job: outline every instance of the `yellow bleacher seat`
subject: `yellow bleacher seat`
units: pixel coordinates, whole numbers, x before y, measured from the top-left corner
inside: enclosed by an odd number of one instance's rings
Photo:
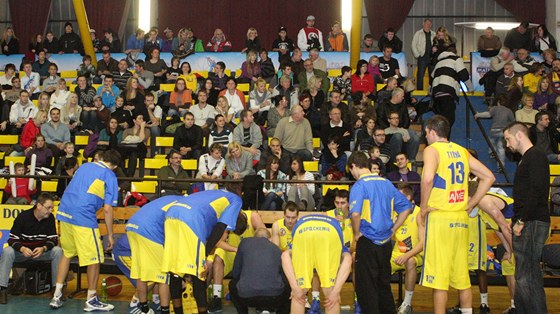
[[[76,87],[77,87],[77,84],[73,84],[71,81],[67,81],[68,90],[71,92],[74,92]]]
[[[319,162],[317,161],[303,161],[303,163],[305,171],[314,172],[319,172]]]
[[[241,83],[237,85],[237,89],[239,89],[241,91],[245,93],[248,93],[250,90],[250,84],[248,83]]]
[[[181,161],[181,163],[182,167],[186,170],[196,170],[198,169],[197,166],[198,161],[195,159],[185,159]]]
[[[25,156],[5,156],[4,160],[4,164],[7,166],[9,166],[10,162],[13,161],[15,165],[17,163],[22,163],[22,165],[25,161]]]
[[[241,69],[237,69],[236,71],[235,69],[235,77],[240,77],[242,73],[242,70]]]
[[[376,86],[376,90],[378,91],[380,90],[386,86],[386,84],[377,84]]]
[[[160,89],[167,92],[172,92],[174,89],[175,85],[173,84],[160,84]]]
[[[328,72],[328,76],[331,77],[337,77],[341,75],[342,73],[341,74],[341,69],[331,69],[326,72]]]
[[[235,119],[234,117],[234,122],[237,126],[240,122],[240,118],[238,117],[237,117]]]
[[[349,185],[345,184],[338,185],[324,184],[322,186],[322,195],[325,196],[328,190],[337,188],[340,190],[349,190]]]
[[[77,135],[75,136],[75,140],[74,142],[76,146],[85,146],[88,144],[89,136],[87,135]]]
[[[92,87],[96,90],[104,84],[92,84]]]
[[[5,178],[0,178],[0,190],[4,190],[4,189],[7,184],[7,179]]]
[[[131,182],[131,191],[134,192],[151,194],[155,194],[156,193],[157,181],[148,181],[134,182],[135,181]]]
[[[76,78],[78,75],[76,70],[70,70],[66,71],[61,71],[60,73],[60,77],[63,78]]]
[[[19,136],[17,135],[0,135],[0,144],[5,145],[10,145],[17,144],[19,141]]]
[[[38,107],[38,99],[34,99],[36,100],[32,100],[33,105],[36,107]]]
[[[167,137],[159,136],[157,137],[156,138],[156,147],[173,147],[174,139],[173,137]]]
[[[551,165],[549,166],[550,170],[550,176],[556,176],[560,175],[560,165]]]
[[[41,181],[41,191],[44,192],[56,192],[57,188],[58,181]]]
[[[226,69],[224,72],[224,74],[228,76],[228,77],[231,76],[231,70],[230,69]]]
[[[160,169],[168,164],[168,160],[167,159],[155,158],[146,158],[144,162],[145,162],[144,168],[147,169],[155,169],[159,170]]]
[[[321,144],[321,139],[319,138],[314,138],[312,139],[313,141],[313,148],[318,148],[316,149],[320,148]]]

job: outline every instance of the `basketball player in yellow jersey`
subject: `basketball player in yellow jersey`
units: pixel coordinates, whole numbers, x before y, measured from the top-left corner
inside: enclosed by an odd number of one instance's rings
[[[448,140],[450,129],[448,120],[440,115],[436,115],[426,121],[425,128],[426,136],[429,146],[424,149],[423,155],[424,165],[421,184],[421,211],[418,217],[420,224],[426,227],[424,251],[424,265],[420,284],[433,289],[434,307],[434,314],[444,314],[448,296],[447,292],[450,286],[459,290],[461,310],[463,314],[472,314],[472,294],[468,269],[468,213],[482,198],[491,186],[495,179],[490,170],[477,160],[471,157],[466,149]],[[469,199],[468,192],[468,176],[470,171],[479,178],[479,187],[476,193]]]
[[[284,218],[278,220],[273,223],[272,228],[272,232],[271,241],[281,249],[281,252],[291,248],[292,240],[292,230],[294,226],[297,221],[299,214],[299,208],[297,204],[292,201],[288,201],[284,209]]]
[[[405,297],[396,314],[408,314],[412,313],[412,300],[418,272],[416,268],[423,264],[423,256],[422,254],[424,242],[424,227],[418,225],[418,221],[417,217],[420,210],[419,206],[415,206],[413,212],[407,217],[405,221],[395,232],[395,243],[391,257],[391,271],[394,273],[400,270],[405,270]],[[407,183],[398,183],[397,188],[409,201],[414,202],[413,197],[414,193],[412,187]]]
[[[253,211],[245,210],[247,211],[242,211],[247,217],[248,226],[244,233],[240,236],[230,233],[226,241],[220,241],[214,255],[213,266],[212,264],[213,276],[213,297],[209,306],[208,311],[211,313],[221,311],[221,299],[224,275],[229,274],[233,268],[233,264],[237,250],[239,244],[243,238],[253,237],[255,230],[262,228],[266,229],[266,227],[258,213]]]

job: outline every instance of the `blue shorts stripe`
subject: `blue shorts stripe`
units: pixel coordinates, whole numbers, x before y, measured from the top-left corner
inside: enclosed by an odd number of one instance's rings
[[[429,213],[427,213],[425,219],[425,227],[424,234],[425,232],[424,247],[424,256],[426,256],[427,248],[427,242],[428,232],[427,234],[428,228],[428,223]],[[422,265],[421,279],[420,277],[419,285],[422,285],[424,276],[425,264],[424,262]]]
[[[92,230],[93,237],[95,245],[98,261],[98,263],[101,263],[101,257],[97,239],[96,236],[95,230],[94,228],[90,229]]]

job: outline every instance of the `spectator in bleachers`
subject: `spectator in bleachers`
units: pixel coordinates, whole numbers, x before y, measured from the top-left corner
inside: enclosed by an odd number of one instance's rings
[[[144,43],[144,34],[145,34],[144,30],[143,30],[139,28],[135,31],[135,33],[130,36],[127,41],[126,48],[126,50],[124,50],[124,53],[129,54],[137,54],[143,51]]]
[[[147,118],[145,119],[146,123],[146,127],[150,129],[151,141],[151,157],[155,156],[156,150],[155,141],[156,137],[161,135],[161,129],[160,127],[163,115],[163,111],[161,107],[155,103],[155,97],[152,93],[148,93],[145,97],[145,102],[146,110],[148,114]]]
[[[198,92],[197,100],[198,98],[198,103],[192,106],[188,109],[194,116],[195,120],[195,124],[201,127],[205,132],[205,134],[209,134],[207,132],[208,128],[212,125],[214,121],[215,111],[215,107],[207,103],[207,97],[208,99],[207,93],[204,89]]]
[[[111,113],[109,109],[104,105],[100,96],[96,95],[96,97],[94,101],[94,106],[96,109],[96,124],[95,133],[98,133],[101,129],[105,128],[111,115]]]
[[[155,78],[153,73],[152,72],[145,69],[145,62],[142,60],[136,60],[135,63],[135,73],[132,74],[132,77],[137,78],[138,82],[144,91],[147,92],[152,90],[155,89],[154,80]]]
[[[304,64],[304,62],[302,58],[302,53],[301,49],[295,47],[292,53],[292,56],[289,61],[290,61],[291,67],[293,73],[294,83],[293,81],[294,86],[299,84],[299,74],[305,71]]]
[[[522,75],[526,74],[529,70],[532,64],[536,62],[534,58],[530,56],[529,52],[526,48],[521,48],[517,50],[517,55],[515,59],[511,62],[514,64],[514,68],[515,72],[521,75]]]
[[[532,94],[524,93],[521,100],[523,107],[515,112],[515,117],[517,122],[523,123],[530,127],[535,124],[535,117],[538,112],[538,110],[533,109],[534,97]]]
[[[326,180],[333,181],[337,181],[343,179],[345,176],[346,170],[347,156],[343,148],[340,147],[340,137],[334,134],[330,134],[327,139],[325,144],[326,149],[323,149],[323,152],[320,158],[321,173]],[[336,110],[336,108],[332,110]]]
[[[48,31],[45,36],[45,39],[43,43],[43,49],[49,54],[56,54],[59,52],[60,48],[59,40],[55,37],[53,32],[52,31]]]
[[[222,114],[217,114],[214,118],[214,122],[215,126],[212,129],[209,134],[208,145],[210,147],[215,143],[221,144],[222,148],[222,155],[225,155],[227,151],[227,147],[232,140],[233,136],[232,131],[228,124],[226,124],[226,120]]]
[[[381,76],[385,82],[389,77],[394,77],[401,81],[402,77],[397,59],[393,58],[392,55],[393,48],[390,46],[386,46],[383,50],[383,57],[379,59],[379,68]],[[375,90],[375,85],[374,88]]]
[[[455,47],[456,45],[456,38],[450,35],[446,27],[440,26],[436,31],[436,36],[433,38],[432,43],[431,54],[432,64],[436,63],[440,54],[448,50],[448,48],[452,46]]]
[[[197,91],[198,90],[198,86],[197,77],[193,72],[192,74],[192,69],[190,63],[185,61],[186,62],[181,63],[180,68],[180,72],[181,72],[178,78],[182,78],[186,81],[187,88],[193,91]]]
[[[32,71],[39,74],[42,85],[43,80],[47,78],[49,75],[49,66],[51,63],[46,57],[46,52],[42,51],[38,51],[37,55],[37,59],[32,65]]]
[[[224,62],[220,61],[218,61],[215,65],[213,71],[208,73],[208,79],[212,80],[213,86],[213,88],[218,90],[219,91],[220,91],[226,88],[226,83],[229,78],[225,73],[226,66]]]
[[[351,67],[347,66],[343,66],[341,69],[341,75],[334,78],[333,85],[333,90],[339,91],[343,100],[351,101],[351,97],[352,91],[351,86],[352,80],[351,82],[352,71]]]
[[[122,59],[118,62],[117,66],[117,70],[110,73],[113,77],[114,84],[118,87],[121,91],[125,89],[127,82],[134,75],[129,71],[127,70],[128,66],[126,60]]]
[[[116,98],[120,92],[119,88],[113,84],[113,79],[112,75],[106,75],[104,79],[104,84],[98,87],[97,91],[97,95],[101,97],[104,105],[113,113],[116,109]]]
[[[25,149],[25,165],[28,166],[31,164],[32,155],[36,155],[36,167],[52,168],[51,164],[52,164],[53,153],[46,145],[44,136],[40,134],[37,134],[32,145]],[[44,117],[46,121],[46,114],[45,112]]]
[[[290,57],[290,53],[294,50],[295,47],[292,39],[287,36],[287,30],[284,26],[280,26],[278,30],[278,37],[274,41],[272,45],[272,51],[278,52],[278,56],[279,56],[278,60],[280,64],[284,63],[289,61]]]
[[[312,173],[305,171],[302,157],[294,155],[291,159],[291,170],[289,176],[290,180],[298,180],[311,181],[311,183],[293,183],[287,184],[287,201],[292,201],[296,203],[301,210],[313,211],[315,207],[314,195],[315,191],[314,177]]]
[[[320,70],[326,73],[327,73],[327,61],[319,56],[319,49],[315,48],[312,48],[309,52],[309,58],[313,63],[313,68],[316,69]]]
[[[246,61],[243,62],[241,66],[241,75],[237,79],[238,83],[250,83],[252,89],[253,85],[261,75],[261,66],[257,59],[257,51],[253,50],[249,50],[246,54]]]
[[[432,71],[431,58],[431,48],[432,42],[436,36],[436,34],[432,29],[432,23],[431,19],[427,18],[423,20],[422,29],[419,30],[414,34],[411,46],[412,50],[413,57],[417,60],[417,75],[416,79],[417,85],[417,90],[423,90],[423,84],[426,70],[428,70],[428,76],[430,76]]]
[[[38,51],[46,51],[43,46],[43,35],[38,33],[36,33],[31,40],[31,43],[29,43],[28,48],[29,53],[34,54],[32,55],[37,55]]]
[[[50,112],[50,121],[47,122],[41,125],[41,134],[45,136],[46,143],[53,153],[53,155],[56,159],[63,154],[63,150],[65,143],[69,142],[71,138],[69,129],[67,124],[61,122],[61,110],[58,108],[53,108]]]
[[[275,131],[274,137],[279,139],[282,144],[286,154],[299,156],[304,160],[312,160],[313,144],[313,140],[312,142],[313,135],[310,123],[304,116],[304,111],[302,107],[298,105],[294,105],[291,109],[290,117],[282,118],[279,122]]]
[[[369,149],[373,144],[375,125],[376,127],[375,118],[372,116],[365,116],[362,120],[362,127],[357,133],[356,137],[355,150],[365,151],[369,151]]]
[[[59,49],[58,54],[66,53],[83,53],[83,47],[80,36],[76,34],[73,30],[73,26],[70,22],[66,22],[65,27],[65,33],[59,37]]]
[[[258,52],[261,50],[261,45],[259,37],[258,39],[258,34],[257,30],[253,27],[250,27],[247,32],[244,47],[240,52],[245,53],[251,50]]]
[[[309,121],[312,131],[312,136],[315,138],[319,138],[321,135],[322,117],[320,112],[318,108],[311,106],[312,100],[311,96],[307,93],[303,93],[299,98],[299,104],[302,108],[304,112],[304,118]]]
[[[241,111],[245,109],[246,107],[245,97],[243,93],[237,87],[237,81],[233,77],[229,77],[226,82],[226,89],[222,90],[219,94],[219,96],[224,96],[228,101],[228,103],[233,110],[235,117],[239,117]]]
[[[276,128],[278,123],[281,119],[290,115],[290,111],[288,107],[288,101],[286,96],[276,95],[273,100],[274,106],[271,106],[267,116],[267,131],[266,133],[267,137],[273,137]]]
[[[44,110],[48,113],[50,109],[50,99],[49,94],[45,92],[41,92],[38,98],[37,103],[36,105],[39,110]]]
[[[148,115],[147,110],[145,104],[145,96],[143,91],[140,87],[137,79],[131,76],[126,83],[126,88],[122,91],[120,96],[123,97],[125,105],[124,109],[130,110],[133,115],[137,114],[141,114],[147,117]]]
[[[223,116],[227,125],[231,125],[236,126],[233,122],[234,112],[225,96],[219,96],[217,101],[217,105],[215,107],[216,115],[220,114],[221,115]]]
[[[330,81],[327,75],[324,71],[314,68],[312,59],[306,59],[303,64],[305,69],[305,71],[298,74],[299,89],[303,91],[303,90],[311,88],[309,83],[309,79],[314,76],[318,76],[322,82],[321,87],[325,95],[327,94],[330,86]]]
[[[278,138],[272,137],[268,145],[267,149],[264,150],[260,160],[258,164],[257,169],[261,170],[266,168],[266,164],[270,157],[276,157],[279,161],[279,168],[284,174],[288,174],[290,171],[290,157],[286,154],[285,154],[280,141]]]
[[[524,92],[527,92],[533,94],[537,92],[538,87],[538,83],[543,76],[543,71],[544,73],[543,66],[539,63],[533,63],[530,67],[528,72],[527,73],[523,75],[524,87]]]
[[[302,28],[298,33],[297,40],[297,46],[303,51],[309,51],[313,48],[316,48],[320,50],[324,50],[323,37],[322,32],[314,26],[315,24],[315,18],[313,15],[309,15],[306,20],[306,27]]]
[[[10,89],[8,88],[12,86],[12,78],[16,77],[17,72],[16,69],[15,65],[11,63],[9,63],[5,65],[4,70],[4,75],[0,76],[0,84],[3,90]]]
[[[503,67],[503,73],[499,75],[496,81],[495,94],[494,94],[496,99],[498,99],[500,95],[505,94],[510,83],[515,74],[514,71],[514,67],[512,63],[508,61]]]
[[[128,126],[132,125],[132,111],[135,107],[131,105],[125,105],[123,96],[117,96],[115,102],[116,111],[111,114],[112,118],[113,117],[117,120],[120,128],[124,129],[128,128]]]
[[[158,34],[157,29],[152,28],[148,33],[143,46],[143,51],[147,59],[150,55],[150,51],[155,48],[160,49],[161,49],[162,43],[161,38],[158,37]]]
[[[66,104],[62,107],[61,112],[61,122],[67,124],[69,128],[72,136],[81,130],[81,126],[82,124],[80,118],[82,111],[82,107],[78,103],[78,96],[74,93],[70,93],[67,99]]]
[[[378,46],[380,50],[380,51],[384,51],[385,47],[389,46],[392,47],[392,52],[394,53],[398,53],[402,52],[402,48],[403,44],[401,40],[396,35],[396,34],[395,30],[391,27],[389,27],[380,38],[378,42]]]
[[[249,94],[249,107],[255,117],[256,123],[260,125],[264,125],[264,123],[271,108],[272,92],[266,89],[266,82],[263,78],[259,78],[256,82],[255,87]]]
[[[553,62],[556,57],[556,50],[552,49],[547,49],[542,52],[543,59],[544,59],[542,63],[541,63],[544,69],[545,75],[547,75],[553,71]]]
[[[351,87],[353,93],[360,91],[364,93],[368,97],[375,92],[375,88],[376,88],[373,76],[368,71],[368,62],[362,59],[358,61],[356,71],[351,77],[352,84]]]
[[[349,113],[349,125],[355,130],[360,129],[362,126],[365,117],[373,117],[375,120],[376,114],[374,107],[371,104],[371,100],[361,92],[357,92],[353,94],[354,100],[350,106]]]
[[[175,83],[177,79],[181,73],[180,64],[180,58],[175,56],[174,55],[171,59],[170,63],[171,63],[170,67],[168,67],[168,70],[166,74],[166,83],[170,84]]]
[[[221,29],[217,28],[215,30],[211,39],[205,46],[205,50],[209,52],[228,52],[232,50],[232,46],[231,42],[227,39],[224,33]]]
[[[96,52],[100,52],[102,49],[102,43],[100,39],[98,38],[97,38],[95,29],[90,29],[89,32],[93,47],[95,53]],[[109,50],[109,46],[108,45],[106,49]]]
[[[385,86],[377,92],[377,99],[376,103],[383,103],[387,101],[392,97],[392,93],[394,89],[398,87],[398,82],[396,78],[392,77],[391,77],[389,78],[388,78]]]
[[[154,76],[154,84],[156,89],[159,89],[159,85],[165,82],[165,75],[167,72],[167,65],[164,60],[160,58],[160,48],[155,47],[150,50],[148,55],[147,55],[145,64],[144,68],[148,71],[152,72]]]
[[[164,29],[163,34],[164,32],[164,37],[162,40],[161,48],[161,52],[165,52],[169,53],[172,51],[173,43],[177,41],[178,41],[178,39],[174,37],[174,33],[173,30],[168,27]]]
[[[0,41],[1,53],[5,55],[17,54],[20,53],[19,50],[19,41],[17,37],[15,35],[13,28],[10,26],[6,28]]]
[[[261,154],[261,149],[263,141],[262,132],[260,128],[254,121],[253,113],[249,109],[244,109],[240,114],[240,122],[237,126],[233,131],[233,141],[240,143],[244,151],[249,152],[252,156],[253,160],[259,162]]]
[[[94,65],[92,64],[92,60],[91,56],[87,55],[83,55],[82,62],[79,66],[77,70],[77,74],[78,76],[83,75],[86,77],[88,84],[98,83],[102,82],[100,81],[101,77],[96,77],[96,69]]]
[[[252,155],[248,151],[244,150],[242,145],[238,142],[234,141],[228,145],[228,151],[226,157],[226,165],[227,175],[228,179],[243,179],[245,176],[255,174],[253,167],[253,159]]]
[[[199,126],[194,124],[194,117],[192,113],[186,112],[183,116],[183,120],[184,124],[178,127],[174,135],[174,143],[173,148],[178,151],[181,155],[183,159],[198,159],[202,154],[203,138],[203,134],[202,130]]]
[[[214,143],[209,146],[209,153],[201,155],[198,161],[198,171],[197,178],[208,179],[218,179],[222,178],[222,174],[225,167],[225,160],[222,155],[223,146],[218,143]],[[213,182],[204,182],[205,190],[214,190],[218,189],[218,184]]]
[[[119,129],[118,121],[115,117],[111,117],[108,122],[106,127],[100,131],[99,135],[99,139],[97,145],[97,149],[103,148],[104,152],[106,150],[117,149],[119,144],[122,142],[122,131],[120,127]]]
[[[88,84],[85,76],[79,75],[77,79],[77,85],[74,92],[78,95],[78,103],[82,108],[89,107],[93,107],[93,98],[96,94],[96,90],[92,86]]]
[[[265,183],[263,187],[263,192],[265,197],[260,206],[265,210],[281,210],[284,203],[286,188],[284,183]],[[267,158],[265,168],[258,171],[258,173],[264,180],[287,180],[288,176],[280,169],[280,161],[278,157],[272,155]]]
[[[311,105],[315,108],[319,109],[323,106],[325,102],[326,94],[321,88],[322,82],[321,77],[314,75],[308,79],[307,85],[308,89],[302,91],[308,94],[312,97],[312,103]]]
[[[537,91],[534,95],[534,101],[533,108],[542,111],[551,111],[555,116],[557,112],[556,103],[557,96],[552,90],[549,78],[545,76],[546,77],[541,77],[538,83],[538,87]]]
[[[349,51],[349,47],[347,35],[342,31],[341,27],[341,23],[335,20],[331,26],[331,32],[327,36],[326,40],[325,51],[336,51],[338,52]]]
[[[90,131],[94,133],[98,133],[98,122],[97,113],[98,111],[97,106],[102,105],[102,101],[100,96],[94,95],[91,105],[85,106],[82,107],[82,113],[80,119],[84,131]]]
[[[502,44],[500,38],[494,34],[494,30],[492,27],[488,27],[483,31],[483,35],[479,37],[477,45],[477,49],[483,57],[489,57],[497,55],[499,50],[502,48]]]
[[[188,111],[192,104],[192,91],[186,87],[186,83],[184,79],[180,78],[176,82],[173,92],[171,92],[169,100],[169,109],[167,115],[170,117],[174,115],[182,116]]]
[[[391,136],[389,144],[393,153],[392,158],[395,158],[398,153],[403,151],[403,148],[406,144],[406,150],[407,154],[411,156],[411,161],[414,162],[419,148],[420,139],[417,133],[407,127],[405,128],[406,123],[400,123],[401,116],[402,114],[398,112],[390,112],[388,115],[389,122],[389,126],[385,129],[385,133]]]
[[[552,69],[550,73],[548,75],[549,81],[550,79],[552,89],[555,94],[560,95],[560,59],[556,58],[555,58],[552,63]]]
[[[368,72],[372,75],[375,84],[381,84],[385,82],[381,74],[380,67],[380,60],[378,56],[374,55],[373,55],[369,58],[368,65]]]
[[[47,120],[47,112],[43,110],[37,110],[33,117],[23,126],[20,138],[19,139],[19,144],[14,145],[12,153],[9,155],[14,156],[22,156],[26,154],[31,148],[36,138],[36,136],[41,134],[40,128]]]
[[[279,71],[273,77],[270,81],[269,84],[269,90],[273,89],[279,85],[279,81],[282,76],[285,75],[289,76],[293,86],[294,77],[294,73],[293,75],[291,63],[288,61],[280,64]]]
[[[391,181],[410,182],[420,182],[421,178],[418,173],[409,169],[409,161],[408,156],[404,153],[398,153],[395,159],[397,170],[387,173],[387,179]],[[420,184],[410,184],[411,187],[414,193],[413,198],[415,205],[420,203]]]
[[[542,53],[548,49],[553,49],[553,51],[557,51],[557,45],[556,40],[552,34],[548,30],[545,24],[540,24],[536,29],[533,35],[533,38],[531,42],[530,51]]]
[[[66,142],[63,146],[62,155],[55,164],[56,164],[54,171],[55,176],[56,175],[60,175],[64,170],[65,161],[70,158],[74,158],[77,156],[74,154],[80,154],[76,152],[74,143],[70,142]]]
[[[187,172],[183,168],[181,164],[182,157],[180,153],[175,150],[171,150],[168,156],[169,165],[163,167],[158,171],[157,175],[158,179],[188,179],[190,178]],[[184,191],[188,190],[190,184],[187,182],[177,182],[179,181],[162,181],[161,186],[161,191],[162,195],[182,195]]]
[[[35,116],[38,110],[34,105],[30,99],[28,90],[21,90],[19,94],[19,98],[11,107],[9,113],[9,120],[12,127],[11,132],[13,134],[21,134],[23,128],[26,123]]]
[[[49,102],[50,102],[51,108],[55,107],[61,109],[66,105],[68,97],[70,96],[70,92],[67,88],[65,79],[60,78],[57,82],[57,87],[55,91],[51,94]]]
[[[172,47],[172,50],[178,50],[180,45],[184,45],[184,50],[189,54],[193,52],[204,52],[204,45],[201,39],[199,39],[195,36],[192,27],[186,27],[179,30],[178,35],[178,41],[175,43],[178,45]]]
[[[403,88],[395,88],[391,94],[391,98],[383,103],[379,103],[376,108],[377,120],[377,124],[381,127],[386,129],[389,125],[389,112],[399,112],[399,119],[403,125],[401,126],[408,129],[410,123],[410,119],[406,103],[405,102],[405,94]]]
[[[339,108],[342,114],[342,121],[347,124],[350,123],[350,119],[348,105],[342,102],[342,96],[339,91],[332,90],[330,94],[329,100],[320,107],[321,117],[321,125],[325,125],[325,124],[329,123],[329,114],[332,108]]]
[[[279,95],[287,98],[289,102],[289,108],[291,108],[299,102],[298,95],[298,90],[292,84],[292,79],[287,75],[283,75],[280,79],[280,84],[272,90],[272,97],[275,97]]]
[[[390,146],[386,140],[386,134],[384,129],[376,126],[374,130],[373,140],[374,140],[372,147],[376,147],[379,149],[379,154],[378,158],[381,160],[383,165],[388,165],[392,159],[393,153]],[[385,173],[384,168],[381,168],[382,172]],[[370,148],[370,156],[371,154],[372,148]]]
[[[504,106],[508,107],[511,111],[515,113],[519,108],[520,102],[523,95],[523,77],[518,74],[514,74],[506,91],[505,94],[507,97]]]
[[[260,58],[259,62],[261,67],[261,78],[263,78],[267,83],[270,82],[275,75],[275,69],[274,65],[272,61],[269,57],[268,55],[268,51],[264,48],[262,48],[259,54]]]
[[[342,114],[340,108],[336,107],[332,107],[328,112],[329,120],[326,124],[322,125],[321,132],[321,140],[323,144],[323,147],[327,147],[328,142],[329,144],[329,139],[336,135],[337,138],[337,143],[342,151],[350,151],[350,142],[352,138],[352,127],[348,123],[344,123],[342,119]]]
[[[30,204],[32,200],[30,197],[36,193],[36,188],[29,189],[29,182],[30,178],[15,178],[16,190],[16,198],[12,194],[12,179],[8,180],[4,189],[9,196],[4,204],[16,204],[25,205]],[[17,162],[14,166],[16,175],[25,175],[25,168],[24,164]],[[7,284],[1,288],[7,288]],[[8,279],[9,277],[9,273],[5,278]]]
[[[546,154],[550,164],[560,164],[560,153],[559,148],[560,138],[560,134],[557,129],[552,126],[551,123],[550,114],[546,112],[538,112],[535,117],[534,123],[529,129],[529,138],[534,146]]]
[[[138,163],[138,159],[142,159],[146,158],[147,152],[147,147],[146,145],[150,136],[150,131],[146,124],[142,114],[136,114],[133,118],[133,126],[124,130],[122,135],[123,139],[119,148],[122,158],[122,165],[124,170],[124,162],[128,157],[128,167],[125,172],[128,177],[134,177],[136,169]],[[143,167],[139,167],[139,173],[140,177],[143,177],[144,171]],[[122,145],[127,144],[129,145]]]
[[[99,83],[101,83],[101,79],[106,75],[113,74],[111,73],[119,71],[119,63],[116,59],[112,58],[111,53],[108,51],[103,51],[102,56],[102,60],[99,60],[97,64],[97,74],[99,81]],[[84,58],[85,60],[85,55]]]
[[[369,52],[378,51],[377,49],[377,45],[373,36],[374,35],[368,34],[367,33],[364,37],[360,46],[360,51],[363,52]]]
[[[20,76],[22,87],[29,92],[30,96],[32,100],[36,99],[41,91],[40,88],[40,77],[38,73],[32,71],[32,65],[28,61],[22,62],[23,70],[23,75]]]
[[[59,175],[64,176],[70,177],[71,178],[62,179],[58,179],[57,188],[55,193],[59,198],[60,199],[64,193],[65,190],[70,181],[73,176],[79,165],[78,164],[77,158],[76,158],[72,156],[64,160],[63,168]]]
[[[43,91],[51,95],[55,92],[58,87],[59,82],[60,78],[57,73],[58,73],[58,67],[55,63],[51,63],[48,68],[48,76],[44,79],[42,87]]]

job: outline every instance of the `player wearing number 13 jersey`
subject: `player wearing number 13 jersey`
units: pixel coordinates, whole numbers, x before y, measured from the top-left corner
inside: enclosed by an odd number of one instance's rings
[[[468,268],[468,211],[476,205],[488,190],[494,181],[494,176],[484,165],[470,155],[466,149],[448,140],[450,129],[449,123],[445,117],[437,115],[426,121],[425,127],[427,140],[429,145],[424,151],[424,165],[421,184],[421,210],[418,221],[426,226],[424,252],[425,256],[423,269],[420,283],[424,286],[434,289],[434,313],[444,313],[447,299],[447,291],[450,286],[459,290],[461,309],[472,310],[472,296]],[[479,178],[479,187],[475,194],[469,198],[468,193],[468,178],[470,171]]]

